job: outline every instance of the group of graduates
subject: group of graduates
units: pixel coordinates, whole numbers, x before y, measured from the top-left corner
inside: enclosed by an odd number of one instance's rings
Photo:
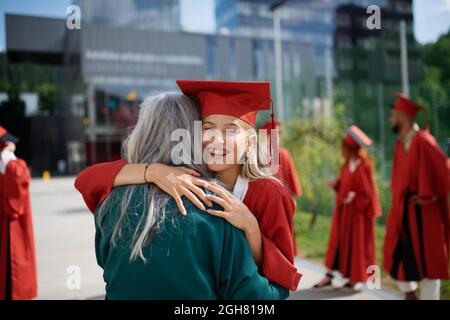
[[[401,94],[397,94],[397,100],[392,106],[390,121],[393,130],[398,136],[394,152],[391,184],[392,202],[387,221],[383,253],[383,269],[398,283],[398,287],[408,300],[418,299],[416,292],[420,285],[420,299],[440,299],[440,279],[449,279],[449,239],[450,226],[449,219],[450,163],[432,135],[426,130],[420,130],[414,119],[422,107]],[[375,218],[382,214],[374,177],[373,163],[365,150],[372,142],[357,126],[350,126],[342,142],[342,148],[345,160],[338,179],[328,184],[337,191],[336,202],[325,261],[328,271],[323,279],[314,288],[321,288],[332,286],[336,270],[348,281],[344,288],[355,289],[356,284],[367,280],[373,269],[368,267],[376,264],[375,245]]]
[[[449,278],[449,237],[450,227],[449,214],[450,168],[448,159],[429,132],[418,128],[415,118],[422,107],[399,93],[392,107],[390,119],[392,128],[398,137],[394,153],[392,176],[392,202],[387,221],[384,247],[383,268],[397,283],[407,299],[417,299],[416,291],[420,285],[420,299],[439,299],[440,280]],[[342,151],[345,161],[336,180],[326,182],[336,193],[336,203],[332,218],[329,242],[324,264],[328,270],[324,277],[314,288],[319,289],[333,286],[337,272],[346,280],[345,288],[354,290],[370,276],[369,267],[376,265],[375,236],[375,219],[382,214],[374,174],[374,166],[366,148],[372,144],[371,139],[355,125],[348,128],[342,141]],[[266,179],[247,180],[242,173],[237,176],[232,194],[215,186],[210,190],[232,202],[234,196],[242,201],[256,217],[260,232],[262,248],[255,248],[246,233],[255,262],[269,281],[288,290],[296,290],[301,277],[294,265],[296,250],[292,221],[295,205],[294,198],[301,196],[302,190],[292,157],[287,149],[279,148],[279,169],[276,176],[284,185]],[[25,162],[14,155],[16,138],[0,126],[0,299],[33,299],[37,293],[35,256],[29,191],[30,175]],[[246,92],[248,99],[242,99],[241,89],[243,83],[215,83],[206,81],[178,82],[183,93],[199,97],[202,110],[202,120],[209,119],[212,124],[216,114],[238,118],[251,126],[255,126],[258,107],[248,108],[263,92],[265,105],[270,109],[270,90],[268,86],[254,86],[255,90]],[[110,196],[113,188],[121,184],[148,183],[146,174],[149,166],[145,166],[143,181],[117,180],[127,172],[144,169],[137,162],[133,168],[132,161],[119,161],[97,165],[83,171],[77,178],[75,186],[82,194],[89,209],[99,215],[102,204]],[[97,258],[105,272],[120,272],[121,261],[110,260],[109,271],[106,258],[101,255],[114,249],[109,247],[109,241],[100,238],[96,244]],[[111,289],[115,283],[109,283],[108,298],[120,297],[122,288]],[[262,129],[276,130],[280,126],[272,119]],[[216,201],[226,209],[227,202],[207,195],[208,200]],[[235,104],[245,112],[229,111],[229,103]],[[265,284],[260,279],[253,289],[266,290]],[[228,86],[239,94],[223,93],[222,88]],[[116,203],[111,214],[121,206]],[[212,215],[225,216],[213,210]],[[124,252],[117,251],[117,256],[123,256]],[[219,102],[227,102],[219,109]],[[162,280],[155,277],[152,281],[157,282]]]

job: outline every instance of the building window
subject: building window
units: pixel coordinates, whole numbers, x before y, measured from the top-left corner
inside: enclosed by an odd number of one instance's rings
[[[235,80],[237,77],[237,68],[236,49],[236,42],[234,38],[230,38],[229,41],[229,72],[230,79]]]
[[[342,14],[338,14],[337,19],[337,24],[339,27],[343,27],[347,28],[351,26],[351,19],[349,15],[341,13]]]
[[[299,77],[301,73],[301,58],[299,53],[298,52],[294,52],[293,55],[293,73],[294,77]]]
[[[362,41],[362,45],[365,50],[371,51],[375,50],[376,46],[375,43],[375,39],[371,38],[367,38]]]
[[[217,77],[217,57],[216,42],[216,38],[213,36],[208,36],[207,39],[207,46],[206,44],[207,52],[207,75],[209,79],[213,79]]]
[[[263,53],[260,40],[255,39],[254,41],[253,39],[253,53],[254,57],[253,66],[253,75],[254,79],[261,80],[264,78],[264,66]]]
[[[405,14],[411,14],[412,12],[411,3],[401,1],[397,1],[395,5],[396,9],[397,12]]]
[[[339,69],[343,71],[350,71],[352,68],[352,63],[350,58],[346,56],[341,56],[339,59],[338,63],[339,65]]]
[[[348,36],[342,35],[338,37],[338,40],[337,45],[339,49],[351,49],[352,47],[352,42],[350,37]]]

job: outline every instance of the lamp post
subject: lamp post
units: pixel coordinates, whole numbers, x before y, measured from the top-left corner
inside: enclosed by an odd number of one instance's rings
[[[407,37],[407,28],[406,21],[401,19],[400,24],[400,52],[401,66],[402,86],[402,90],[404,95],[408,97],[410,96],[409,79],[408,64],[408,60]]]
[[[283,84],[282,63],[282,54],[281,33],[280,10],[281,6],[287,2],[287,0],[276,2],[269,8],[273,15],[274,33],[274,42],[275,70],[276,92],[276,98],[277,104],[278,116],[281,121],[284,120]]]

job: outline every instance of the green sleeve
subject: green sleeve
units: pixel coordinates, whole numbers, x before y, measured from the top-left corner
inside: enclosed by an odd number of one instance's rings
[[[233,300],[275,300],[286,299],[289,294],[288,290],[275,284],[270,282],[259,274],[249,246],[242,231],[232,227],[229,223],[224,223],[224,235],[222,253],[222,257],[219,280],[219,286],[218,291],[222,299]]]

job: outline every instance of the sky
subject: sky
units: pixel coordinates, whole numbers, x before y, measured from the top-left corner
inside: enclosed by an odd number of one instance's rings
[[[415,31],[416,39],[421,43],[427,43],[436,41],[439,36],[450,29],[450,0],[413,0],[414,7]],[[0,51],[4,51],[5,45],[5,37],[4,16],[5,12],[10,13],[54,17],[65,17],[67,7],[73,0],[0,0]],[[215,28],[214,11],[214,0],[181,0],[181,23],[185,31],[202,32],[214,32]]]

